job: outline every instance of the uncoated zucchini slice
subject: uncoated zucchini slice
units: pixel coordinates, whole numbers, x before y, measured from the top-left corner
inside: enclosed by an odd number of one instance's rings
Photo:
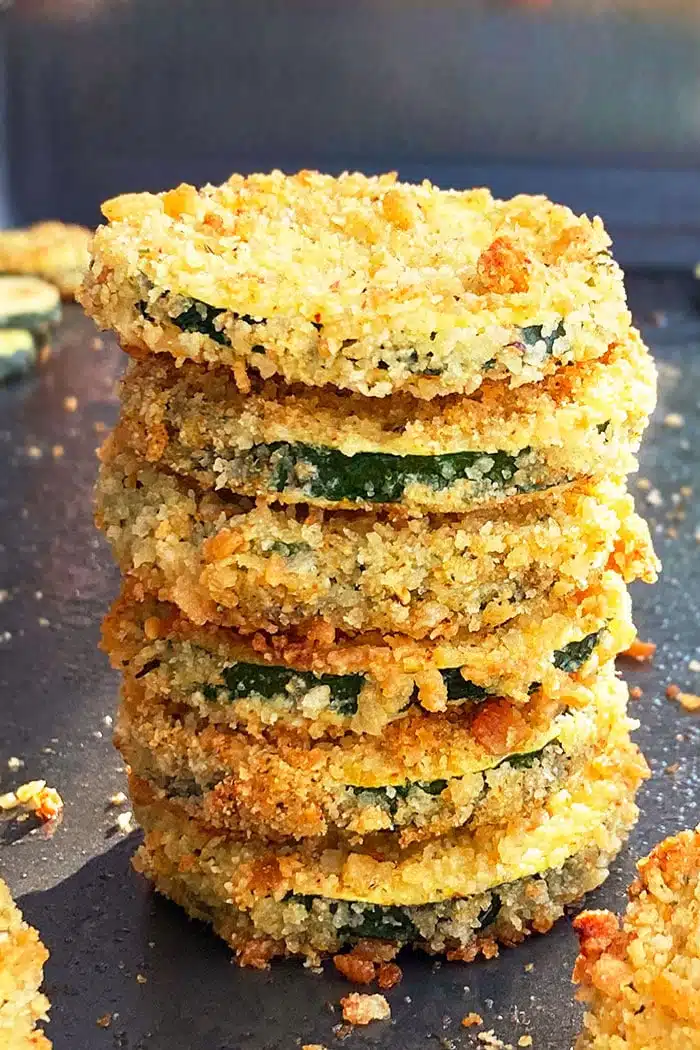
[[[33,366],[37,357],[35,342],[31,332],[20,329],[7,329],[0,330],[0,383],[14,376],[23,374]]]
[[[36,277],[24,276],[0,275],[0,329],[26,329],[33,331],[45,330],[48,325],[59,320],[61,316],[60,291],[53,285]]]

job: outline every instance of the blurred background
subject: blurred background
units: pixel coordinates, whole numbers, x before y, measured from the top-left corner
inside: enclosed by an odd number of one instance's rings
[[[290,0],[18,0],[5,2],[0,15],[0,223],[18,225],[49,216],[94,225],[99,221],[99,201],[122,191],[222,180],[234,170],[316,167],[330,171],[397,169],[406,180],[427,177],[444,186],[490,185],[498,195],[541,191],[580,210],[602,214],[615,237],[617,255],[626,266],[686,266],[700,258],[700,0]]]

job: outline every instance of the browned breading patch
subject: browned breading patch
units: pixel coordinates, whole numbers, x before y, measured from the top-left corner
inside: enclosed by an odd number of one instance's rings
[[[614,1050],[643,1046],[649,1050],[693,1050],[700,1045],[700,998],[696,976],[700,962],[700,828],[667,838],[638,864],[639,876],[629,888],[629,903],[622,920],[607,911],[583,912],[574,922],[581,943],[572,979],[581,985],[579,995],[589,1006],[584,1028],[577,1044],[578,1050]]]
[[[418,642],[397,635],[365,635],[354,638],[317,633],[315,637],[296,634],[244,637],[224,628],[193,624],[175,606],[147,594],[135,579],[125,581],[122,593],[103,623],[103,645],[114,667],[139,680],[148,696],[169,696],[215,722],[241,726],[258,737],[278,725],[299,729],[313,737],[338,736],[350,730],[378,735],[388,723],[412,710],[421,698],[416,688],[422,674],[438,668],[461,668],[461,677],[492,694],[508,696],[513,704],[530,704],[533,683],[540,682],[543,696],[578,707],[589,702],[594,673],[630,643],[633,633],[627,592],[616,574],[606,574],[592,587],[577,594],[573,605],[567,600],[551,600],[494,631],[458,636],[450,641]],[[339,713],[313,686],[313,680],[301,690],[272,699],[253,696],[237,698],[224,692],[224,670],[239,663],[284,668],[321,675],[361,675],[355,714]],[[561,670],[554,665],[553,653],[594,634],[598,640],[590,657],[577,671]]]
[[[572,782],[613,735],[636,725],[625,718],[626,688],[610,672],[599,681],[591,707],[553,720],[550,711],[532,711],[526,737],[509,742],[505,735],[499,739],[506,750],[495,755],[472,736],[473,717],[417,716],[390,724],[381,738],[350,735],[333,742],[314,741],[301,733],[278,730],[270,741],[262,741],[186,716],[177,705],[146,700],[137,683],[126,683],[115,739],[128,765],[138,777],[152,780],[193,818],[210,827],[257,841],[312,840],[366,842],[369,849],[396,849],[437,838],[456,828],[476,828],[520,819],[548,801],[564,784]],[[536,753],[524,766],[503,761],[503,757]],[[439,781],[434,794],[427,788]]]

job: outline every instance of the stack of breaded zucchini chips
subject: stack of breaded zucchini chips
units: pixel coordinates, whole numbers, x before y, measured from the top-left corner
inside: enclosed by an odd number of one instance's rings
[[[120,419],[102,452],[97,515],[125,577],[122,591],[104,624],[104,646],[124,678],[116,739],[130,770],[133,807],[146,836],[135,862],[159,890],[214,926],[246,964],[262,966],[274,955],[301,955],[312,961],[361,943],[365,958],[389,959],[404,944],[465,961],[549,928],[568,904],[601,883],[637,816],[634,798],[648,770],[630,735],[626,687],[615,675],[613,658],[634,640],[627,583],[654,579],[658,568],[647,529],[624,486],[655,399],[655,369],[627,311],[622,278],[603,226],[538,196],[496,201],[486,189],[457,192],[355,174],[334,177],[306,172],[233,177],[223,185],[126,195],[107,202],[80,300],[101,327],[113,329],[132,359],[122,386]]]

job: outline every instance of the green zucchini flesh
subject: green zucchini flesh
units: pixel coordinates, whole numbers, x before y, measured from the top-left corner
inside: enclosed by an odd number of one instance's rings
[[[246,455],[253,472],[270,471],[269,487],[277,493],[295,489],[308,497],[337,501],[377,503],[395,503],[401,500],[410,485],[419,484],[436,491],[447,489],[460,480],[470,480],[509,488],[519,492],[533,492],[538,486],[525,481],[513,483],[513,479],[523,460],[533,455],[528,447],[518,453],[467,451],[430,456],[424,455],[398,455],[390,453],[362,452],[349,456],[336,449],[299,443],[275,442],[254,446]]]
[[[26,329],[30,331],[41,331],[60,319],[61,313],[60,293],[54,285],[35,277],[23,276],[1,275],[0,280],[0,329]]]
[[[382,906],[359,901],[343,902],[358,909],[354,921],[338,927],[338,933],[348,940],[363,939],[378,939],[406,943],[422,940],[421,935],[411,916],[411,912],[428,909],[434,906],[430,904],[417,906],[413,908],[393,905]],[[493,893],[490,904],[479,914],[475,931],[484,929],[496,920],[501,904],[498,894]],[[332,914],[336,914],[340,902],[331,899],[291,893],[284,899],[304,905],[310,912],[315,900],[326,904]],[[444,900],[436,903],[444,904]]]
[[[321,674],[275,666],[270,666],[252,663],[237,663],[223,669],[222,675],[228,702],[233,702],[241,698],[256,697],[271,699],[277,696],[287,696],[292,692],[307,692],[318,686],[327,686],[330,691],[329,707],[338,714],[353,715],[357,710],[359,694],[365,680],[362,674],[333,675]],[[202,690],[207,700],[218,700],[222,688],[207,684]]]
[[[242,662],[227,666],[222,671],[223,685],[206,684],[200,687],[206,699],[215,702],[230,702],[249,697],[272,699],[302,691],[308,691],[317,686],[328,686],[330,693],[329,707],[337,713],[348,716],[357,713],[359,696],[366,677],[359,673],[343,675],[320,674],[277,666]],[[579,669],[592,654],[602,635],[602,629],[570,644],[554,653],[553,662],[558,669],[571,673]],[[487,690],[463,677],[460,668],[447,668],[440,671],[447,687],[448,703],[481,702],[489,695]],[[158,665],[157,660],[142,670],[139,676],[147,673]]]

